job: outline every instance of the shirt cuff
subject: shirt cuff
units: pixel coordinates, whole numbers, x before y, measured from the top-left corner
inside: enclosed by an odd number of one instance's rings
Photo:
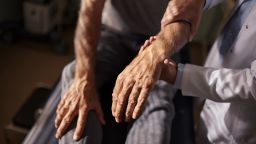
[[[175,82],[173,86],[174,88],[179,89],[181,88],[181,84],[183,75],[184,67],[186,65],[182,64],[179,63],[178,65],[177,74]]]

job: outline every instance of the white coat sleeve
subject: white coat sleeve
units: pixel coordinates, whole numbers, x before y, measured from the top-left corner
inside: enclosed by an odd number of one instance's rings
[[[237,70],[231,69],[221,68],[219,69],[202,67],[188,64],[185,65],[181,82],[181,88],[183,95],[192,96],[196,96],[213,100],[219,102],[226,102],[246,100],[256,100],[256,60],[251,63],[251,68]]]

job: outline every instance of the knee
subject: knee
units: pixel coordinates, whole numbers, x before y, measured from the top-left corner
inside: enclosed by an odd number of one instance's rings
[[[77,120],[74,120],[70,126],[65,134],[59,141],[60,144],[68,144],[72,143],[83,144],[101,144],[102,142],[102,136],[103,138],[102,131],[102,127],[97,117],[95,112],[94,111],[90,111],[87,116],[87,121],[85,125],[81,139],[78,141],[73,140],[73,136],[75,131]]]
[[[70,63],[65,66],[62,72],[61,81],[62,92],[63,92],[69,87],[72,82],[74,77],[75,61],[74,61]]]
[[[70,62],[72,63],[67,64],[64,68],[62,72],[62,79],[66,79],[72,77],[74,77],[75,61]]]

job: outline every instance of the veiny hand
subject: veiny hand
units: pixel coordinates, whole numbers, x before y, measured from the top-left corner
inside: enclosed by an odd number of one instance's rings
[[[152,36],[147,40],[145,41],[143,45],[142,45],[138,54],[139,55],[150,45],[151,45],[154,40],[156,40],[157,37],[156,36]]]
[[[150,91],[153,87],[157,80],[159,79],[162,69],[164,58],[157,54],[158,50],[155,46],[151,45],[149,47],[139,53],[139,54],[123,71],[118,77],[112,94],[113,98],[112,105],[112,113],[115,118],[117,122],[121,122],[125,115],[125,121],[129,121],[132,119],[136,119],[139,115],[141,113],[142,107]]]
[[[162,28],[168,24],[176,21],[183,20],[188,22],[191,24],[189,40],[191,41],[197,31],[199,26],[202,13],[203,9],[203,5],[205,0],[171,0],[168,5],[164,15],[161,22],[161,26]]]
[[[67,91],[58,106],[56,113],[57,115],[55,121],[55,127],[57,128],[56,137],[56,138],[60,138],[71,123],[74,118],[74,117],[78,116],[77,124],[73,138],[76,140],[80,139],[80,138],[82,134],[86,123],[87,115],[90,110],[95,110],[96,113],[101,123],[103,124],[105,123],[103,114],[98,97],[96,94],[95,86],[90,80],[82,79],[75,79],[73,83],[69,89]]]
[[[174,83],[176,79],[177,71],[177,66],[176,62],[170,59],[166,59],[165,58],[164,63],[160,77],[160,79],[165,81],[171,84],[175,84]],[[141,48],[139,52],[139,54],[143,51],[150,45],[152,44],[155,39],[156,41],[156,36],[151,36],[148,40],[147,39]]]

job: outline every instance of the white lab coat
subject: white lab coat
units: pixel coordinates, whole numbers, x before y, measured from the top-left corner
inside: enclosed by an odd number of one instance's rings
[[[221,37],[218,37],[211,50],[204,67],[187,64],[185,65],[181,84],[181,88],[183,95],[196,96],[207,99],[201,113],[201,124],[206,127],[205,133],[208,139],[211,143],[232,144],[256,144],[256,6],[255,6],[243,25],[241,30],[239,33],[237,38],[231,46],[230,50],[224,58],[221,57],[218,46],[221,41]],[[222,0],[208,0],[205,7],[210,7]],[[235,9],[241,4],[242,0],[238,1]]]

